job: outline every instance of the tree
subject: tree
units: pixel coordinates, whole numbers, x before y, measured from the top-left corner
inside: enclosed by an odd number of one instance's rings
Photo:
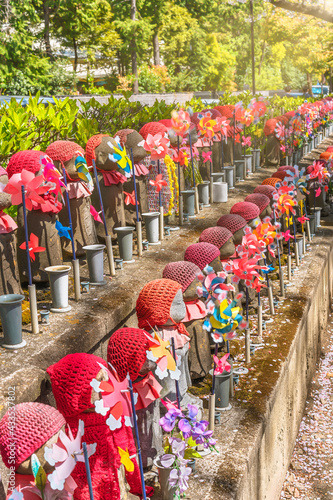
[[[286,0],[270,0],[271,4],[277,7],[290,11],[298,13],[315,17],[331,23],[333,22],[333,13],[328,11],[317,4],[313,5],[307,5],[303,3],[293,2]]]

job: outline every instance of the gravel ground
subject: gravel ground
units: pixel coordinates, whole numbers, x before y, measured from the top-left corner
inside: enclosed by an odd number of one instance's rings
[[[318,368],[310,389],[303,418],[301,423],[294,450],[281,494],[280,499],[292,499],[297,498],[310,500],[333,499],[333,411],[332,406],[333,396],[332,392],[333,374],[333,315],[331,312],[328,323],[325,338],[322,348],[322,355],[318,364]]]

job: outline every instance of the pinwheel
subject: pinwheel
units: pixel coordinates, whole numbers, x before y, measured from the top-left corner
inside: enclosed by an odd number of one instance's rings
[[[200,282],[200,286],[197,287],[197,293],[199,297],[203,297],[206,301],[206,306],[208,311],[211,312],[214,308],[216,299],[221,301],[226,298],[228,291],[235,291],[233,285],[225,283],[227,275],[223,272],[215,273],[211,267],[212,272],[211,272],[205,268],[205,271],[209,273],[205,276],[201,273],[196,276]]]
[[[127,206],[128,205],[130,204],[135,206],[136,205],[135,198],[135,191],[133,190],[131,194],[124,191],[125,198],[124,202]],[[139,206],[139,201],[138,204]]]
[[[277,203],[277,207],[281,215],[282,214],[286,213],[287,216],[289,216],[289,213],[295,214],[295,207],[297,203],[293,197],[287,194],[283,194],[278,198]]]
[[[108,380],[106,381],[100,381],[93,379],[90,384],[95,391],[101,394],[101,399],[95,401],[95,412],[105,416],[109,413],[109,416],[106,422],[111,431],[122,427],[122,417],[124,417],[125,426],[132,426],[132,422],[131,415],[132,415],[131,404],[128,385],[128,380],[126,377],[121,383],[118,379],[116,373],[111,366],[111,370],[107,369],[102,364],[98,363],[101,368],[107,376]]]
[[[91,177],[88,166],[87,165],[86,159],[78,152],[76,157],[75,160],[75,168],[78,173],[79,178],[91,186],[93,185],[92,177]]]
[[[312,166],[313,168],[310,174],[307,175],[307,179],[315,179],[317,178],[319,182],[323,182],[327,180],[329,177],[329,173],[322,162],[318,161],[315,161]]]
[[[70,227],[66,227],[61,224],[60,221],[57,220],[55,224],[55,227],[58,233],[59,237],[64,237],[70,240],[71,240],[70,229]]]
[[[174,155],[173,160],[175,163],[179,163],[179,165],[187,167],[189,163],[188,160],[188,156],[186,151],[179,150],[178,154],[176,154]]]
[[[17,225],[10,215],[6,214],[4,211],[0,210],[0,234],[6,234],[13,231],[18,227]]]
[[[303,216],[297,218],[298,222],[300,222],[302,224],[306,223],[306,221],[309,221],[309,218],[303,215]]]
[[[151,160],[156,160],[164,158],[168,152],[168,149],[170,145],[170,142],[168,138],[164,137],[160,132],[154,135],[148,134],[147,138],[139,143],[138,146],[142,146],[145,150],[151,154]]]
[[[245,257],[238,259],[234,259],[226,264],[225,264],[224,268],[227,272],[231,272],[235,275],[230,279],[234,283],[238,283],[242,279],[244,280],[247,287],[250,286],[252,280],[256,277],[260,279],[259,270],[266,270],[268,266],[262,266],[258,265],[258,262],[261,257],[257,256],[249,259]]]
[[[99,213],[91,204],[90,209],[90,213],[96,222],[98,222],[103,223],[103,222],[99,214]]]
[[[215,368],[214,373],[216,375],[222,374],[225,371],[229,373],[230,373],[231,369],[231,365],[229,364],[227,360],[230,355],[230,353],[226,353],[222,358],[218,358],[218,357],[214,355],[213,358],[215,364]]]
[[[31,260],[35,262],[35,253],[37,253],[42,252],[46,250],[46,249],[47,248],[38,246],[39,245],[39,241],[37,236],[32,233],[30,235],[30,239],[28,243],[29,247],[29,255]],[[19,248],[23,250],[26,250],[26,242],[25,242],[21,244]]]
[[[245,147],[251,147],[251,136],[247,136],[246,138],[243,134],[242,139],[242,146]]]
[[[214,128],[216,125],[216,121],[209,118],[209,117],[205,116],[199,120],[198,129],[199,131],[201,136],[206,138],[209,140],[213,139],[213,138],[215,134]]]
[[[212,334],[213,342],[218,342],[222,341],[221,335],[226,336],[226,340],[228,340],[236,337],[236,333],[230,334],[238,328],[242,329],[246,327],[247,323],[243,319],[240,313],[240,307],[237,306],[237,300],[232,300],[224,299],[219,306],[216,306],[213,315],[209,319],[210,324],[213,329],[219,336]],[[242,295],[239,295],[238,298]]]
[[[263,239],[259,240],[255,233],[250,233],[251,229],[247,227],[247,233],[243,236],[241,245],[238,245],[236,249],[239,256],[244,257],[259,256],[259,258],[263,258],[263,252],[265,251],[266,247],[265,243]]]
[[[288,230],[282,233],[283,237],[287,243],[290,239],[290,238],[294,239],[294,237],[295,236],[291,235],[289,228]]]
[[[275,132],[276,138],[280,140],[283,140],[285,137],[286,130],[284,125],[280,122],[279,121],[276,125]]]
[[[154,330],[154,337],[146,335],[149,342],[149,350],[145,352],[147,355],[147,359],[152,361],[156,363],[157,367],[155,371],[155,375],[159,377],[161,380],[167,376],[173,379],[178,380],[180,375],[180,370],[176,366],[176,362],[170,350],[170,345],[169,341],[163,341]]]
[[[60,491],[64,489],[73,492],[77,486],[71,475],[76,465],[76,462],[84,462],[84,458],[82,448],[82,437],[84,434],[84,422],[80,420],[77,433],[75,439],[69,426],[68,427],[68,436],[61,430],[59,434],[58,441],[52,445],[52,448],[45,447],[44,457],[50,465],[56,467],[52,474],[47,475],[52,489]],[[89,457],[95,453],[97,445],[96,443],[87,445],[88,455]]]
[[[172,128],[178,136],[182,137],[186,134],[190,127],[191,121],[189,113],[185,111],[181,108],[178,113],[176,110],[172,110],[171,116],[172,116],[171,120],[171,124]]]
[[[129,449],[124,450],[118,446],[118,451],[120,456],[120,460],[121,464],[123,464],[127,472],[133,472],[134,470],[134,463],[131,459],[135,458],[137,456],[134,454],[130,456],[128,450]]]
[[[162,174],[158,174],[155,180],[151,180],[149,181],[150,185],[155,186],[156,190],[156,192],[160,192],[163,186],[168,186],[167,181],[163,180],[162,178]]]
[[[111,161],[115,162],[124,173],[126,177],[130,177],[132,169],[132,163],[130,159],[127,155],[126,150],[121,146],[119,137],[117,136],[111,141],[107,143],[111,150],[112,150],[113,154],[109,153],[109,157]]]
[[[204,163],[206,163],[208,161],[212,162],[212,151],[207,151],[209,152],[202,151],[203,164]]]
[[[43,176],[46,182],[49,183],[50,187],[49,191],[57,196],[59,195],[62,197],[61,187],[65,188],[65,184],[62,181],[60,172],[56,169],[54,165],[51,161],[47,161],[46,158],[42,158],[42,164],[44,165],[43,172]]]
[[[33,172],[23,169],[21,173],[14,174],[9,180],[3,191],[11,195],[11,199],[12,205],[18,205],[22,203],[22,191],[21,186],[24,186],[25,194],[26,208],[30,211],[39,204],[42,205],[45,201],[41,195],[45,194],[50,188],[50,186],[45,184],[43,176],[36,176]]]
[[[235,143],[240,143],[240,135],[238,132],[235,136]]]

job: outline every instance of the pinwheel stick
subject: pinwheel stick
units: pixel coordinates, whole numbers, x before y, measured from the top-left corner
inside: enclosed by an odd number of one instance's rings
[[[209,396],[209,419],[208,417],[209,425],[209,430],[213,431],[214,433],[215,421],[215,374],[216,364],[214,359],[213,376],[212,374],[213,379],[212,384],[212,390],[210,395]],[[215,352],[214,353],[216,357],[218,353],[218,345],[216,342],[215,348]]]
[[[275,313],[273,297],[273,292],[272,287],[271,287],[268,273],[266,273],[266,277],[268,293],[270,309],[270,312],[273,316]],[[265,267],[267,264],[266,257],[265,259],[264,257],[264,261]]]
[[[193,157],[192,143],[191,134],[189,133],[190,152],[191,156],[192,175],[193,181],[193,188],[195,192],[195,203],[196,213],[199,214],[199,201],[198,192],[196,184],[195,179],[194,162]]]
[[[282,269],[281,262],[280,250],[279,241],[276,239],[279,267],[280,288],[280,294],[283,298],[285,296],[284,287],[284,278]],[[273,211],[274,217],[274,222],[276,226],[276,217],[275,210]]]
[[[296,229],[295,218],[293,214],[293,226],[294,240],[295,258],[296,262],[296,266],[299,266],[299,255],[297,242],[296,235]]]
[[[159,195],[159,235],[161,242],[164,238],[164,208],[162,202],[162,193],[160,188]],[[157,160],[158,174],[159,176],[161,172],[160,165],[160,160],[158,159]]]
[[[250,333],[249,326],[248,326],[245,331],[245,361],[246,363],[250,363]],[[246,287],[246,320],[248,324],[249,318],[248,308],[249,306],[249,298],[248,287]]]
[[[68,214],[69,224],[71,237],[73,257],[72,263],[73,265],[74,285],[75,297],[75,301],[79,301],[81,296],[80,285],[80,277],[79,260],[76,259],[75,247],[73,230],[71,213],[70,206],[69,195],[67,189],[67,183],[66,172],[65,167],[62,168],[63,174],[63,181],[66,189],[65,190],[66,203]]]
[[[88,485],[89,491],[90,500],[94,500],[93,490],[92,483],[90,467],[88,454],[87,447],[86,443],[84,441],[82,444],[84,458],[86,471]]]
[[[177,406],[179,410],[180,408],[180,397],[179,384],[178,380],[175,379],[176,390]],[[174,339],[173,336],[170,341],[171,342],[172,354],[175,361],[176,363],[176,356]]]
[[[210,148],[211,156],[209,162],[210,160],[210,203],[212,204],[214,200],[213,199],[213,184],[212,167],[212,155],[213,151],[212,150],[212,146],[210,142]],[[223,149],[223,146],[222,147]]]
[[[307,232],[308,242],[311,243],[312,239],[311,237],[310,224],[308,219],[306,222],[306,226]],[[306,202],[304,202],[304,209],[305,217],[308,218],[306,204]]]
[[[261,302],[260,291],[258,293],[258,335],[259,337],[262,336],[262,306]]]
[[[137,422],[137,417],[136,413],[135,406],[133,391],[132,381],[129,377],[129,387],[131,403],[133,416],[133,420],[136,439],[137,445],[138,456],[139,462],[140,474],[142,490],[142,498],[145,500],[147,499],[146,495],[146,491],[144,478],[143,465],[141,450],[140,441]]]
[[[131,147],[131,157],[132,169],[134,188],[135,199],[136,211],[136,224],[137,238],[138,256],[141,257],[142,255],[142,224],[139,217],[138,201],[137,190],[136,182],[135,169],[133,155],[133,151]]]
[[[183,224],[183,197],[181,193],[181,175],[180,164],[178,160],[178,190],[179,190],[178,194],[179,216],[179,225],[182,226]],[[180,144],[180,140],[178,135],[177,139],[178,157],[179,159]]]
[[[28,227],[26,211],[25,192],[25,187],[21,186],[23,211],[26,247],[27,263],[28,271],[29,287],[28,285],[29,295],[30,311],[31,315],[32,333],[37,335],[39,332],[37,305],[36,288],[34,284],[32,284],[32,275],[30,257],[29,248],[29,244]]]
[[[102,213],[103,223],[105,231],[105,240],[107,251],[109,270],[111,276],[115,276],[115,266],[114,262],[112,246],[111,237],[108,233],[103,202],[100,187],[96,166],[95,159],[92,159],[93,169],[98,193],[99,197],[100,207]]]
[[[233,115],[233,163],[235,166],[235,145],[236,123],[235,114],[235,110],[234,108]]]
[[[290,242],[290,238],[289,236],[288,243],[288,251],[287,264],[287,268],[288,280],[291,281],[291,253]],[[287,229],[289,229],[289,213],[287,216]]]

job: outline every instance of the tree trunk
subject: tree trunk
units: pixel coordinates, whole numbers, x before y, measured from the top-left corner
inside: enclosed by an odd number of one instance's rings
[[[50,17],[48,0],[43,0],[43,5],[44,27],[44,40],[46,52],[47,57],[52,61],[54,60],[50,42]]]
[[[74,71],[76,74],[78,63],[78,50],[77,43],[75,38],[73,38],[74,57]]]
[[[154,58],[154,64],[155,66],[159,66],[160,64],[160,51],[159,44],[158,31],[156,31],[153,36],[153,40]]]
[[[290,1],[284,0],[270,0],[270,3],[276,7],[279,7],[291,11],[303,14],[312,16],[316,18],[322,19],[328,22],[333,22],[333,13],[326,10],[317,5],[306,5],[303,3],[294,3]]]
[[[133,86],[133,90],[134,94],[138,94],[138,78],[137,57],[136,47],[135,36],[135,31],[132,39],[131,46],[131,52],[132,68],[132,72],[135,77],[135,80]],[[130,14],[131,20],[135,21],[136,19],[136,0],[131,0],[131,12]]]
[[[313,97],[312,88],[312,76],[311,74],[307,72],[307,77],[308,91],[311,97]]]

